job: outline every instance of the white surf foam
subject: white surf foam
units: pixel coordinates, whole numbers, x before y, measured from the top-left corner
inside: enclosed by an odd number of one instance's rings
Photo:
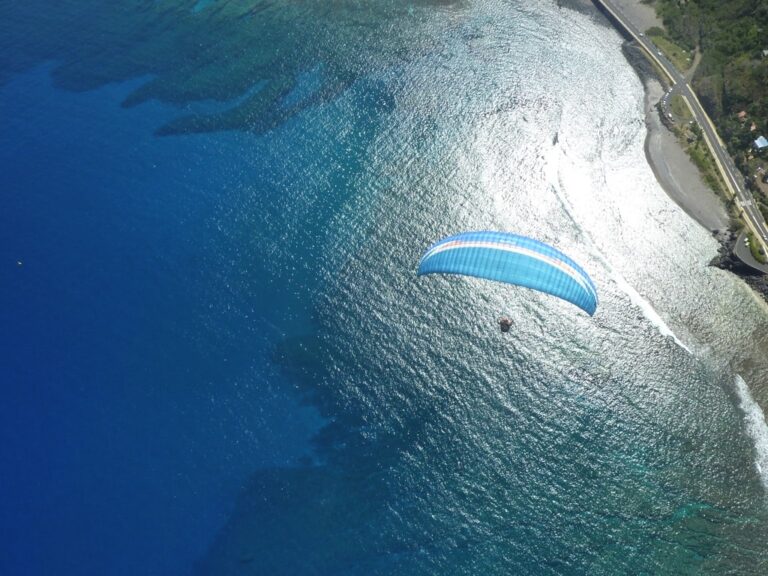
[[[745,381],[740,375],[736,375],[735,380],[737,394],[739,398],[739,405],[744,414],[744,418],[747,432],[754,444],[755,452],[755,467],[763,485],[768,491],[768,427],[763,411],[753,398]]]
[[[642,312],[645,318],[653,324],[663,336],[671,338],[673,341],[690,354],[694,354],[673,332],[653,307],[651,303],[644,298],[618,273],[613,270],[614,279],[621,290],[627,294],[630,299]]]

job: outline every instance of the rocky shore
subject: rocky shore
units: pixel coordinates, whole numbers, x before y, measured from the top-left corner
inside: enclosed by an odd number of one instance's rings
[[[733,229],[722,231],[717,231],[713,234],[720,244],[717,255],[710,261],[709,265],[718,268],[734,273],[745,281],[751,288],[768,302],[768,276],[744,263],[741,259],[736,256],[735,249],[739,235],[738,231]]]
[[[720,244],[717,255],[710,261],[709,265],[715,267],[732,272],[743,278],[751,278],[762,275],[761,273],[747,265],[735,255],[735,248],[737,240],[739,234],[737,230],[730,229],[723,231],[718,231],[713,234]]]

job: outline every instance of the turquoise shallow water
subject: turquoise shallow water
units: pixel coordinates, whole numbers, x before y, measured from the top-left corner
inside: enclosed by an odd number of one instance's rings
[[[144,82],[140,78],[77,95],[51,87],[46,66],[14,76],[2,89],[0,102],[14,120],[2,141],[4,176],[13,193],[2,199],[4,272],[5,325],[4,379],[13,383],[4,415],[3,462],[10,463],[2,530],[14,548],[0,557],[4,573],[73,573],[331,574],[764,574],[768,523],[762,462],[765,452],[766,309],[737,278],[707,266],[717,244],[663,194],[644,158],[643,85],[621,55],[621,38],[596,15],[549,3],[490,2],[330,10],[328,35],[347,42],[285,64],[297,78],[274,113],[268,130],[160,138],[151,133],[183,113],[220,111],[226,102],[118,106]],[[502,229],[533,236],[571,254],[596,280],[601,304],[593,319],[551,297],[476,280],[415,276],[420,253],[436,239],[466,229]],[[297,55],[291,38],[251,48]],[[515,318],[515,333],[501,336],[495,321],[501,313]],[[253,76],[246,94],[259,94],[262,78]],[[411,27],[419,42],[405,45]],[[201,16],[223,3],[200,7]]]

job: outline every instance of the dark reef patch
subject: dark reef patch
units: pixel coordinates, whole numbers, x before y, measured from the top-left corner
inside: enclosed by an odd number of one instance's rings
[[[66,0],[54,3],[32,0],[22,3],[3,3],[0,7],[0,86],[15,74],[50,60],[56,63],[52,73],[57,86],[71,91],[84,91],[138,77],[151,78],[125,99],[124,106],[135,106],[152,99],[182,107],[190,103],[207,100],[233,103],[230,108],[213,113],[185,113],[157,130],[162,135],[238,130],[261,133],[271,130],[304,109],[335,99],[357,80],[373,71],[401,65],[418,56],[439,48],[442,35],[423,23],[436,11],[452,10],[461,13],[462,3],[439,0],[399,1],[382,3],[336,2],[293,2],[221,0],[198,7],[196,0],[106,2]],[[285,96],[296,88],[302,74],[317,68],[323,69],[320,85],[309,98],[283,107]],[[255,84],[264,83],[263,88],[249,93]]]

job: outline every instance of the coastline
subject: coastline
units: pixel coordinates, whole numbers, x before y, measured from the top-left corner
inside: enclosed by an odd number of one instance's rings
[[[695,221],[710,232],[720,244],[717,255],[710,261],[710,265],[733,273],[746,282],[763,301],[768,302],[768,276],[760,266],[754,266],[746,259],[741,258],[738,253],[738,244],[742,237],[726,209],[726,201],[704,182],[698,168],[689,157],[676,136],[663,120],[657,105],[663,96],[666,87],[644,54],[631,42],[624,42],[623,49],[626,57],[643,82],[645,123],[647,131],[644,146],[646,159],[659,184],[668,196]],[[642,29],[654,26],[664,27],[653,8],[639,0],[616,0],[623,13],[632,24]],[[615,26],[609,19],[609,25]]]
[[[719,235],[728,229],[730,220],[724,201],[717,193],[704,183],[698,168],[689,157],[675,135],[662,121],[657,105],[663,96],[666,87],[645,55],[632,42],[624,44],[624,54],[643,82],[645,95],[644,108],[647,133],[644,146],[646,158],[657,180],[667,195],[693,219],[712,233]],[[639,29],[644,30],[654,26],[663,28],[663,23],[658,17],[653,7],[638,0],[614,0],[628,21]],[[721,237],[721,242],[727,238]]]
[[[697,167],[688,156],[676,137],[662,122],[656,104],[664,93],[664,89],[658,80],[651,78],[644,78],[645,98],[645,111],[647,132],[644,149],[647,160],[657,180],[669,197],[700,225],[719,237],[729,228],[730,220],[723,199],[713,190],[705,184]]]

